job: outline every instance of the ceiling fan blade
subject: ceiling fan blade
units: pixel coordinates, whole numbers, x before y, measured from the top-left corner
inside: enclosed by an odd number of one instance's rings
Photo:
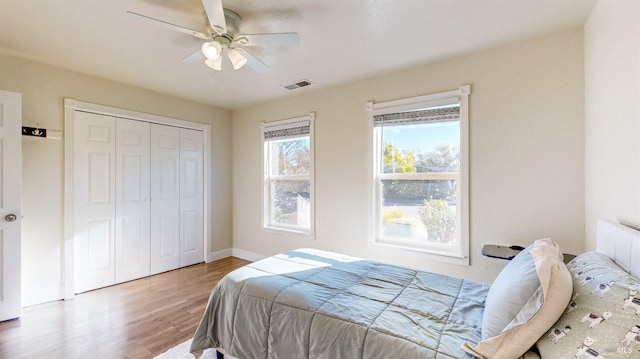
[[[203,6],[208,18],[210,24],[215,31],[219,34],[223,34],[227,32],[227,27],[225,18],[223,5],[221,0],[202,0]]]
[[[300,38],[298,34],[294,32],[289,33],[276,33],[254,34],[240,34],[235,37],[234,42],[239,45],[246,46],[296,46],[300,44]]]
[[[160,20],[153,18],[137,13],[130,11],[126,11],[127,14],[134,17],[139,20],[146,22],[150,24],[166,28],[191,35],[204,40],[210,39],[211,37],[201,32],[190,29],[177,25]]]
[[[197,50],[191,54],[183,58],[182,61],[186,63],[196,63],[204,61],[206,58],[203,53],[201,49]]]
[[[260,73],[264,73],[268,72],[271,68],[266,64],[249,52],[245,49],[239,47],[235,49],[247,58],[247,65],[257,72]]]

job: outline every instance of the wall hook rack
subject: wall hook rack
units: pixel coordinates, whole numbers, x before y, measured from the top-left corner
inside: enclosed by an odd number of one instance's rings
[[[43,137],[46,138],[46,134],[47,130],[46,129],[42,129],[38,127],[29,127],[23,126],[22,129],[22,135],[25,136]]]
[[[62,139],[62,131],[49,131],[46,129],[39,127],[39,124],[36,124],[36,127],[32,127],[22,126],[22,135],[27,136],[44,138],[55,139]]]

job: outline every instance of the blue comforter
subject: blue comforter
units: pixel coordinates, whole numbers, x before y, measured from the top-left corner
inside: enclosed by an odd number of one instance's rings
[[[480,339],[484,303],[489,286],[478,282],[311,249],[300,249],[260,260],[232,272],[220,281],[211,294],[206,310],[192,342],[191,352],[211,348],[221,348],[235,357],[251,359],[348,358],[468,358],[460,348],[463,343],[476,344]]]

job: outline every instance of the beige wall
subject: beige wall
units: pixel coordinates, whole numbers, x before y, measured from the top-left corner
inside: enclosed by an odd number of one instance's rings
[[[192,121],[212,124],[212,216],[213,240],[209,253],[231,249],[244,250],[246,254],[268,255],[299,247],[315,247],[490,282],[506,262],[480,256],[482,245],[488,243],[525,245],[535,238],[550,236],[567,252],[579,253],[584,249],[584,116],[583,33],[578,30],[357,82],[347,85],[235,111],[233,116],[227,111],[92,77],[0,55],[0,89],[23,93],[23,125],[38,125],[51,130],[63,130],[63,99],[67,97],[83,101]],[[470,101],[471,197],[471,267],[466,267],[427,260],[419,253],[385,249],[368,244],[371,233],[370,156],[365,107],[366,101],[384,101],[454,89],[467,82],[473,86]],[[63,224],[63,141],[24,137],[23,142],[23,296],[25,306],[62,298]],[[317,113],[315,132],[316,235],[314,240],[261,230],[261,143],[259,122],[301,116],[312,111]],[[596,36],[588,34],[605,25],[593,15],[585,35],[588,42]],[[635,133],[628,134],[637,144],[639,135],[636,121]],[[634,207],[637,212],[640,196],[636,187]],[[632,180],[638,183],[638,167]],[[609,39],[600,40],[600,46],[605,46]]]
[[[148,91],[15,58],[0,55],[0,89],[22,93],[23,126],[38,126],[52,130],[63,130],[63,102],[65,97],[82,101],[212,125],[212,191],[213,201],[211,217],[213,232],[210,253],[231,247],[231,139],[230,112]],[[23,306],[62,298],[63,258],[64,146],[63,141],[23,137],[23,244],[22,248],[23,266]]]
[[[233,244],[236,249],[259,255],[268,255],[300,247],[315,247],[490,282],[506,262],[480,256],[482,246],[488,243],[525,245],[540,237],[552,237],[567,252],[580,253],[584,247],[584,115],[583,34],[581,29],[460,58],[357,82],[344,86],[233,111]],[[369,101],[384,101],[455,89],[464,84],[471,84],[470,109],[470,138],[471,266],[467,267],[428,260],[422,254],[368,245],[371,233],[371,171],[365,103]],[[262,184],[260,122],[300,116],[316,110],[315,143],[316,232],[314,241],[294,235],[275,234],[261,230],[261,188]]]
[[[596,224],[598,219],[628,222],[640,225],[640,1],[602,0],[596,4],[585,26],[585,119],[586,245],[587,249],[595,249]]]

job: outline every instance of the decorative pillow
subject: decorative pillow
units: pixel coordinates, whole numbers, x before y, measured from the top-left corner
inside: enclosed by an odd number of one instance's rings
[[[557,244],[550,239],[539,239],[519,253],[500,273],[490,288],[486,301],[482,327],[482,340],[474,349],[465,343],[463,350],[480,358],[511,359],[521,356],[551,327],[562,314],[571,297],[572,291],[571,276],[563,262],[563,255]]]
[[[543,358],[640,358],[640,281],[636,278],[620,269],[612,260],[600,253],[588,252],[577,257],[567,264],[573,278],[574,295],[564,313],[548,332],[536,343]]]

